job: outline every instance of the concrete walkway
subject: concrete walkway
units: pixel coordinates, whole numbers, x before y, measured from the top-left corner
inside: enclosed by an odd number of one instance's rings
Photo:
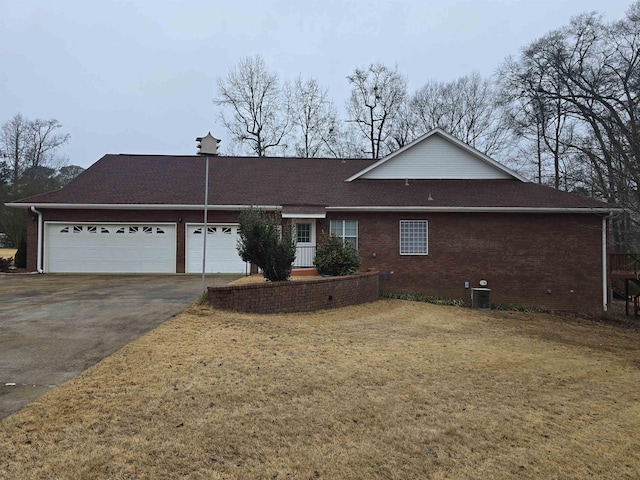
[[[183,310],[198,299],[202,291],[201,277],[196,275],[116,275],[0,274],[0,419],[9,415],[61,383],[66,381]],[[225,285],[239,276],[211,275],[208,279],[208,286]]]

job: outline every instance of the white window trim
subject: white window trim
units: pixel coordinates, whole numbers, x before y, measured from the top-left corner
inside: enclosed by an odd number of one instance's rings
[[[429,224],[428,220],[416,219],[411,219],[409,220],[400,220],[399,229],[399,250],[401,256],[429,256]],[[426,246],[426,252],[422,253],[403,253],[403,248],[402,227],[404,222],[417,222],[425,224]]]
[[[331,222],[340,222],[342,226],[341,229],[341,234],[338,236],[343,240],[343,244],[347,238],[355,238],[352,236],[346,236],[346,221],[355,222],[356,227],[355,244],[356,251],[359,247],[359,224],[358,220],[353,220],[337,219],[335,220],[330,220],[329,228],[329,232],[330,236],[333,233],[331,229]]]

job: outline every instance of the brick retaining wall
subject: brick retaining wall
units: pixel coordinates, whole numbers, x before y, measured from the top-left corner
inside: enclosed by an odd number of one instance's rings
[[[261,283],[208,288],[208,301],[214,308],[251,313],[275,313],[302,312],[341,307],[374,301],[379,298],[379,277],[377,272],[368,272],[357,275],[325,278],[305,281],[293,281],[266,283]]]

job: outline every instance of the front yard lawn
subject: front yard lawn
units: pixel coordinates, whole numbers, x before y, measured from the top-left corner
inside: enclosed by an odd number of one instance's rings
[[[0,478],[28,479],[277,479],[542,478],[546,479],[637,478],[640,462],[640,333],[636,330],[584,320],[541,314],[479,311],[396,300],[382,300],[375,303],[317,313],[264,316],[223,312],[196,305],[0,423]]]

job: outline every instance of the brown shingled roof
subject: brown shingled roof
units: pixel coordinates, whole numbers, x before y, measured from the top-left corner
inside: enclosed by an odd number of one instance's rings
[[[483,208],[550,208],[554,209],[581,208],[612,209],[612,205],[540,185],[512,180],[360,180],[349,182],[343,181],[372,164],[374,160],[356,159],[312,159],[288,158],[227,157],[210,157],[209,204],[231,206],[259,205],[282,206],[286,205],[355,208],[394,207]],[[20,200],[14,203],[34,205],[52,204],[103,205],[176,205],[195,206],[203,204],[205,159],[199,156],[106,155],[63,189]]]

